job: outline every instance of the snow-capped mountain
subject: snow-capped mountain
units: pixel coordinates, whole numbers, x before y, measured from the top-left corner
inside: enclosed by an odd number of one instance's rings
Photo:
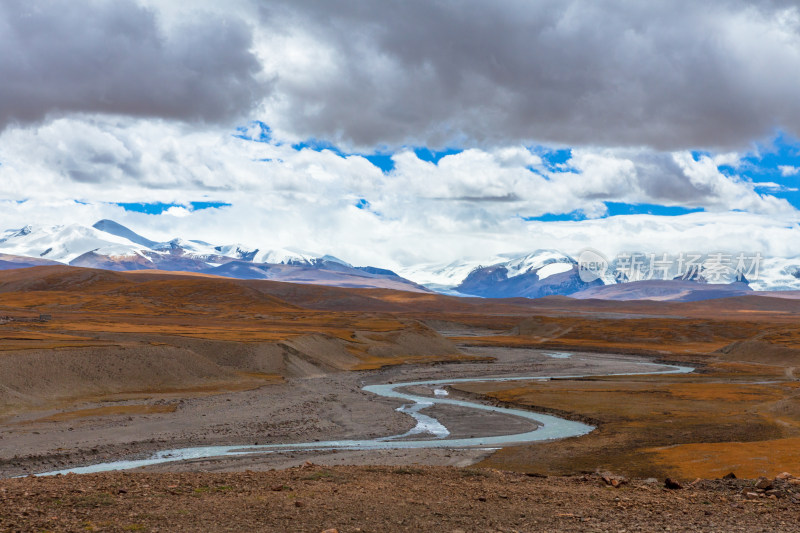
[[[123,237],[96,229],[75,224],[61,226],[49,227],[42,227],[26,226],[20,229],[6,231],[0,239],[0,252],[12,255],[43,258],[63,263],[68,263],[90,250],[102,255],[117,256],[134,255],[143,247]]]
[[[800,258],[766,258],[761,261],[757,274],[750,276],[749,284],[754,290],[771,291],[800,290]]]
[[[554,294],[568,295],[576,298],[681,300],[683,301],[750,294],[754,291],[771,291],[800,290],[800,259],[762,258],[757,266],[748,258],[743,270],[739,271],[737,254],[730,254],[723,266],[715,253],[703,258],[694,269],[687,268],[688,256],[682,264],[678,257],[667,258],[672,262],[665,262],[663,258],[640,254],[634,259],[623,254],[612,259],[598,280],[588,283],[581,281],[576,258],[555,250],[538,250],[530,254],[502,255],[482,261],[475,260],[436,265],[428,264],[399,270],[403,276],[422,284],[430,289],[447,294],[492,297],[523,296],[533,297]]]
[[[29,226],[0,233],[0,268],[15,268],[59,263],[74,266],[115,270],[157,270],[195,272],[247,279],[263,279],[353,287],[372,287],[419,291],[426,289],[390,271],[373,267],[355,267],[333,256],[316,254],[289,249],[257,249],[238,244],[216,245],[204,241],[176,238],[166,242],[153,241],[111,220],[102,220],[90,227],[75,224],[51,227],[39,227]]]
[[[461,295],[455,289],[472,271],[485,265],[490,265],[503,261],[502,257],[497,256],[481,261],[477,260],[455,261],[444,265],[429,263],[398,269],[399,274],[437,292],[448,294]]]
[[[312,253],[297,251],[286,249],[272,249],[270,250],[256,251],[253,262],[260,263],[284,264],[293,265],[313,265],[319,257]]]
[[[158,243],[142,236],[114,221],[106,219],[103,219],[94,224],[93,228],[103,232],[123,238],[140,245],[149,248],[153,248],[158,245]]]
[[[749,263],[746,269],[737,270],[731,258],[726,256],[727,268],[722,269],[718,258],[708,257],[696,264],[695,270],[681,273],[675,261],[668,270],[644,255],[635,259],[622,255],[612,259],[599,279],[581,279],[579,264],[575,258],[556,250],[537,250],[532,253],[495,255],[482,260],[470,259],[443,264],[428,263],[399,269],[400,274],[378,267],[356,267],[332,255],[323,255],[292,248],[261,248],[238,244],[215,244],[204,241],[178,238],[163,242],[151,240],[112,220],[102,220],[90,227],[73,224],[50,227],[27,226],[0,232],[0,270],[55,264],[114,270],[156,270],[192,272],[247,279],[262,279],[352,287],[376,287],[418,291],[428,290],[459,296],[504,297],[539,297],[551,295],[573,295],[578,298],[627,299],[685,299],[718,297],[755,291],[800,290],[800,258],[761,258],[758,264]]]
[[[570,271],[577,263],[574,259],[560,252],[553,250],[538,250],[533,253],[506,261],[503,265],[507,272],[507,277],[510,278],[528,274],[535,273],[540,280],[545,279],[553,275]]]
[[[562,253],[554,250],[538,250],[532,253],[489,266],[476,268],[454,289],[460,293],[484,297],[527,297],[534,298],[552,295],[568,295],[595,286],[603,286],[602,280],[585,281],[580,278],[577,261]]]
[[[574,259],[560,252],[553,250],[538,250],[528,254],[504,254],[492,256],[481,260],[477,259],[456,261],[446,264],[423,264],[397,269],[401,275],[435,291],[448,294],[465,295],[456,289],[476,270],[484,270],[502,265],[505,270],[505,278],[511,278],[535,272],[541,281],[552,275],[570,271],[576,263]]]
[[[224,256],[231,257],[241,260],[249,261],[253,261],[259,249],[254,249],[242,244],[232,244],[230,245],[215,246],[215,251]]]

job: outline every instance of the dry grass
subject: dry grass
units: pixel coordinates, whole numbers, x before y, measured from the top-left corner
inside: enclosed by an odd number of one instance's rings
[[[467,345],[524,347],[663,355],[671,360],[711,362],[701,375],[683,376],[626,377],[517,384],[474,384],[459,387],[511,402],[591,421],[600,426],[593,434],[578,439],[503,449],[484,463],[489,466],[559,474],[606,468],[633,475],[679,475],[685,477],[741,469],[744,475],[770,469],[800,471],[794,451],[800,438],[800,384],[794,381],[794,346],[800,346],[800,302],[759,297],[681,304],[649,302],[591,302],[557,298],[538,300],[479,300],[385,290],[347,289],[154,273],[126,274],[59,267],[0,273],[0,315],[30,318],[44,312],[55,318],[48,323],[12,322],[0,325],[0,358],[14,351],[122,347],[128,338],[140,343],[157,334],[165,344],[181,345],[177,340],[200,339],[238,343],[295,342],[312,335],[333,339],[349,359],[338,370],[370,370],[390,365],[466,360],[472,358],[442,349],[436,352],[405,350],[400,335],[406,331],[425,336],[430,331],[416,323],[417,319],[479,330],[483,336],[457,336],[453,340]],[[177,398],[253,388],[280,382],[280,375],[241,372],[226,380],[213,380],[154,390],[131,390],[93,399]],[[770,366],[760,350],[764,346],[789,350],[784,365]],[[724,363],[710,355],[741,341],[756,339],[753,349],[727,353]]]
[[[374,370],[390,366],[394,366],[408,364],[428,364],[444,362],[479,361],[489,359],[485,357],[462,354],[454,354],[450,355],[422,356],[401,356],[388,359],[384,357],[368,356],[361,356],[362,362],[352,367],[350,369],[354,371],[363,370]]]
[[[609,351],[658,354],[672,353],[706,354],[720,349],[738,340],[759,334],[763,329],[763,325],[753,322],[674,318],[637,318],[615,319],[588,317],[542,316],[522,321],[503,336],[457,337],[458,342],[476,346],[535,347],[557,349],[575,349],[585,351]]]
[[[524,405],[536,410],[547,411],[587,421],[599,427],[588,436],[554,443],[505,448],[484,462],[483,466],[557,474],[572,474],[586,471],[609,470],[635,476],[715,477],[733,471],[744,476],[770,474],[786,471],[800,471],[800,453],[796,451],[800,430],[800,409],[786,408],[798,402],[798,383],[787,381],[781,370],[762,366],[739,366],[732,380],[732,365],[722,364],[718,373],[714,364],[706,374],[694,375],[600,378],[581,380],[555,380],[547,382],[532,382],[526,385],[468,384],[457,388],[487,395],[500,401]]]
[[[140,404],[138,405],[128,405],[106,406],[94,408],[61,412],[56,414],[26,422],[25,424],[45,422],[57,422],[75,420],[86,418],[91,418],[113,416],[124,416],[171,413],[177,411],[177,405],[171,404],[162,404],[154,405]]]
[[[800,438],[786,438],[773,440],[746,442],[698,443],[646,449],[642,452],[652,455],[653,461],[659,463],[679,477],[684,479],[701,478],[719,478],[733,471],[738,477],[751,478],[762,476],[773,477],[782,472],[800,472]]]

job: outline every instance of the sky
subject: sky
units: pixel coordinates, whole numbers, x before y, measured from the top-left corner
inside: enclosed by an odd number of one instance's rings
[[[589,246],[610,255],[621,252],[744,251],[784,257],[800,256],[800,9],[794,1],[584,0],[382,0],[247,0],[179,2],[175,0],[6,0],[0,4],[0,228],[93,222],[110,217],[153,239],[187,238],[260,247],[288,247],[335,255],[352,263],[396,268],[555,248],[571,254]]]

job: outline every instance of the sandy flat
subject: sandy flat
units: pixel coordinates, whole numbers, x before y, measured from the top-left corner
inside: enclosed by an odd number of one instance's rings
[[[158,450],[196,446],[308,442],[317,440],[377,438],[404,433],[415,425],[409,416],[394,411],[402,402],[375,396],[360,389],[366,384],[436,379],[479,378],[488,376],[596,374],[642,370],[636,364],[646,360],[640,357],[582,354],[566,359],[551,358],[544,352],[533,350],[483,348],[478,354],[498,357],[494,363],[473,362],[396,366],[374,371],[339,373],[317,377],[290,379],[286,383],[269,385],[257,389],[187,398],[161,397],[75,406],[69,410],[34,412],[6,420],[0,427],[0,475],[11,476],[130,458],[143,458]],[[405,464],[414,463],[440,465],[467,464],[484,458],[485,452],[475,451],[446,453],[440,450],[381,452],[325,452],[326,460],[333,464]],[[510,416],[494,416],[468,409],[438,406],[425,413],[440,417],[455,437],[509,434],[531,429],[529,423]],[[296,457],[275,454],[150,467],[154,470],[235,470],[280,467],[319,457],[320,452]],[[77,410],[95,414],[99,408],[131,406],[151,406],[140,414],[134,409],[127,409],[127,414],[100,416],[64,416]],[[151,409],[166,405],[169,409]]]

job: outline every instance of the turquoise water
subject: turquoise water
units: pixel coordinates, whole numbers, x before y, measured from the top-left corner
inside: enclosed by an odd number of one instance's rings
[[[80,474],[122,470],[191,459],[319,450],[369,450],[447,448],[495,448],[508,445],[560,439],[584,435],[594,430],[593,426],[545,414],[510,408],[500,407],[437,396],[431,397],[420,396],[397,390],[413,386],[430,386],[439,387],[454,383],[481,382],[534,381],[594,376],[598,374],[576,374],[576,375],[469,378],[419,381],[365,386],[363,390],[388,398],[394,398],[410,402],[397,410],[413,417],[417,423],[415,427],[403,434],[367,440],[341,440],[246,446],[238,445],[193,447],[160,451],[145,459],[122,460],[43,473],[37,475],[50,475],[72,473]],[[518,434],[450,439],[448,429],[435,418],[419,412],[436,404],[448,405],[499,413],[518,417],[535,422],[539,426],[534,430]],[[605,374],[601,376],[611,376],[690,373],[695,369],[688,367],[650,363],[636,363],[641,366],[652,367],[652,371]],[[409,439],[418,435],[428,435],[425,439]]]

